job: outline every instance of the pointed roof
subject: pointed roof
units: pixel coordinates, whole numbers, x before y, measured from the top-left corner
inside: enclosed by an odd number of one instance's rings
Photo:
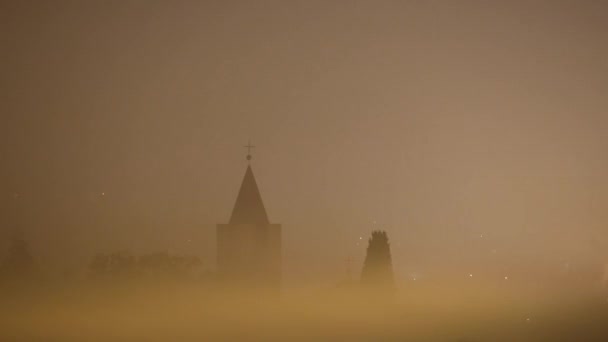
[[[250,165],[248,165],[244,178],[242,182],[234,208],[230,220],[229,224],[269,224],[269,220],[264,207],[261,196]]]

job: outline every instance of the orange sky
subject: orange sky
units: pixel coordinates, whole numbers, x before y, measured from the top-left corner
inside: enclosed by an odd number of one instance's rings
[[[49,266],[76,268],[97,252],[126,249],[138,254],[160,249],[199,254],[210,268],[214,266],[214,224],[227,222],[246,166],[244,146],[250,138],[255,145],[253,166],[271,221],[283,224],[285,263],[289,277],[338,277],[349,254],[361,263],[365,241],[373,225],[388,230],[398,275],[519,269],[540,268],[557,273],[566,264],[593,268],[608,261],[608,138],[608,30],[607,5],[591,1],[404,1],[202,2],[196,1],[0,2],[1,73],[0,216],[3,244],[14,226],[24,229],[36,254]]]

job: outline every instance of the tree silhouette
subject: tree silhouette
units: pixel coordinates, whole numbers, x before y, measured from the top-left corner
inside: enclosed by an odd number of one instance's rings
[[[201,262],[199,258],[194,256],[181,255],[171,255],[166,252],[156,252],[150,254],[144,255],[139,258],[138,263],[139,268],[146,276],[167,277],[185,277],[191,274],[195,269],[201,265]]]
[[[18,237],[14,237],[11,242],[6,259],[2,263],[0,266],[0,278],[7,280],[25,281],[35,279],[39,274],[39,269],[37,265],[29,251],[26,241],[22,238]]]
[[[91,276],[98,278],[105,278],[122,279],[142,276],[154,278],[184,278],[192,274],[201,264],[200,259],[194,256],[180,255],[171,255],[166,252],[157,252],[145,255],[138,258],[126,252],[116,252],[109,254],[98,254],[94,256],[89,265],[89,271]]]
[[[387,233],[384,231],[373,231],[368,243],[366,258],[365,259],[361,276],[361,284],[367,287],[376,288],[390,289],[394,288],[394,280],[390,250]]]
[[[89,265],[89,270],[93,276],[100,277],[131,277],[135,275],[136,271],[136,258],[127,252],[118,252],[110,254],[97,254],[93,259]]]

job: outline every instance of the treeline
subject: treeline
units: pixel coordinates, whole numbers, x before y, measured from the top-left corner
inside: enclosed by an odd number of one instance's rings
[[[202,262],[198,257],[187,255],[173,255],[166,252],[158,252],[147,254],[137,257],[127,252],[116,252],[108,254],[98,254],[94,256],[88,267],[88,276],[95,278],[132,278],[136,277],[147,278],[192,278],[204,275],[202,268]]]
[[[167,252],[157,252],[136,256],[128,252],[114,252],[105,254],[97,254],[88,262],[84,274],[85,279],[99,281],[108,280],[116,283],[122,280],[133,280],[137,279],[144,280],[151,279],[158,280],[162,279],[169,280],[195,280],[210,277],[210,273],[203,270],[201,260],[196,256],[171,254]],[[26,240],[20,237],[12,237],[6,255],[0,261],[0,288],[22,288],[39,286],[52,278],[44,274],[30,251]]]
[[[97,254],[88,262],[85,273],[87,279],[101,281],[108,280],[114,283],[118,283],[122,280],[148,280],[152,281],[164,279],[169,280],[209,280],[214,279],[214,274],[203,270],[201,261],[198,257],[190,255],[176,255],[165,252],[158,252],[136,256],[128,252],[115,252],[104,254]],[[373,231],[368,241],[366,257],[362,268],[360,281],[353,282],[364,288],[375,290],[381,289],[383,293],[391,293],[395,287],[389,241],[388,236],[385,231]],[[18,284],[39,282],[44,279],[38,265],[30,253],[26,241],[22,238],[13,238],[6,257],[0,263],[0,285],[8,283]]]

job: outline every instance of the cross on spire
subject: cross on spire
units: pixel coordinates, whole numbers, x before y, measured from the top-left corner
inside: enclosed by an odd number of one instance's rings
[[[249,162],[252,158],[251,151],[252,148],[256,148],[255,147],[253,144],[252,146],[250,141],[248,141],[248,144],[243,147],[247,148],[247,154],[246,158]]]

